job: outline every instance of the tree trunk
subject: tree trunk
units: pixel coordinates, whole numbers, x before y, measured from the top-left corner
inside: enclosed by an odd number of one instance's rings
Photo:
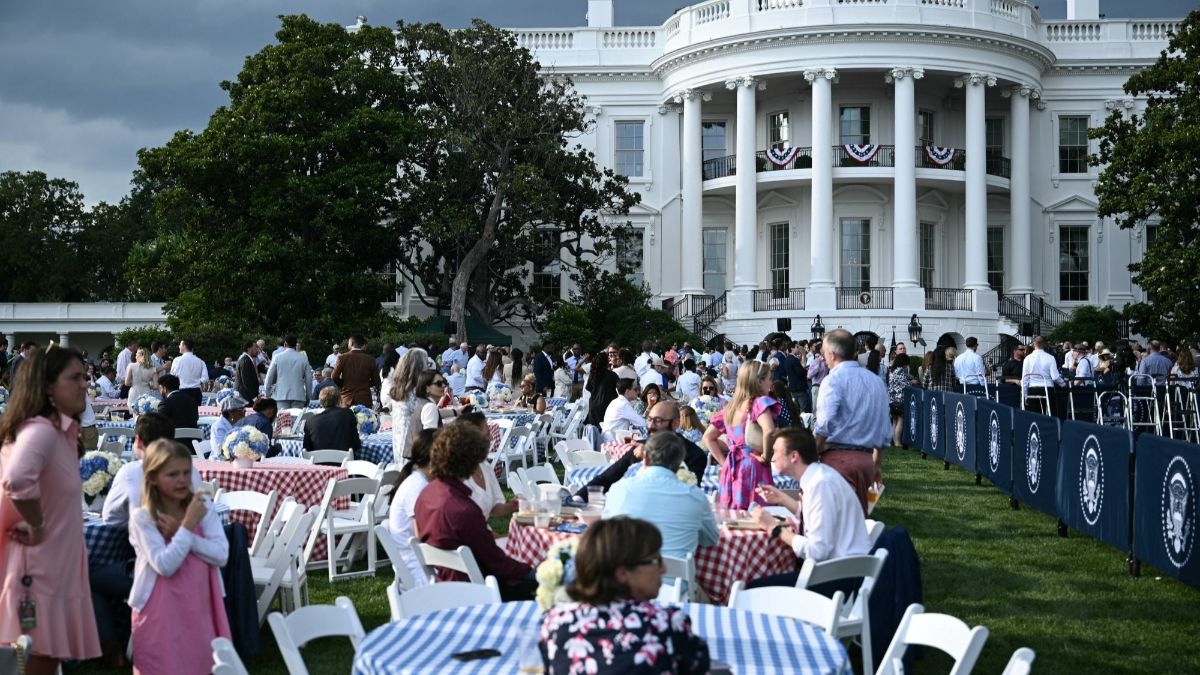
[[[466,340],[466,300],[470,282],[475,271],[495,242],[496,226],[503,201],[503,191],[498,189],[495,195],[484,223],[482,235],[470,249],[460,262],[459,268],[456,270],[451,290],[451,321],[455,326],[455,342],[460,343]]]

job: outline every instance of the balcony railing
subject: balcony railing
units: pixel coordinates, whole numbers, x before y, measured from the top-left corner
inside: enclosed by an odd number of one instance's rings
[[[729,156],[720,157],[704,160],[702,167],[703,180],[710,180],[735,175],[736,171],[736,155],[727,155]]]
[[[864,161],[850,154],[843,145],[833,146],[833,166],[846,168],[863,167],[895,167],[894,145],[879,145],[876,152]],[[778,164],[770,160],[765,151],[757,152],[755,158],[757,173],[793,170],[806,170],[812,168],[812,149],[808,147],[798,147],[794,156],[784,163]],[[948,161],[940,164],[932,159],[926,151],[925,146],[915,146],[915,164],[917,168],[941,169],[965,171],[966,152],[962,149],[954,149]],[[703,180],[712,180],[736,175],[736,154],[704,160],[702,167]],[[1010,160],[1000,155],[988,154],[985,165],[987,174],[1007,178],[1011,177]]]
[[[1006,178],[1010,178],[1010,159],[996,154],[989,154],[986,158],[985,162],[987,174]]]
[[[893,309],[893,289],[889,287],[837,287],[837,309]]]
[[[925,309],[930,310],[961,311],[973,311],[973,295],[971,290],[948,288],[925,288]]]
[[[805,309],[805,289],[801,288],[780,288],[755,290],[753,296],[753,311],[801,310]]]
[[[833,158],[834,166],[847,167],[895,167],[895,154],[893,145],[876,145],[874,154],[865,159],[861,159],[847,151],[845,145],[839,145],[833,147]]]

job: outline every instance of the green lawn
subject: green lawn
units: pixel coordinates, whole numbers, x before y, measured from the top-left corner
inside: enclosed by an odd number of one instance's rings
[[[991,632],[976,673],[1000,673],[1014,649],[1025,645],[1036,650],[1035,673],[1086,673],[1200,672],[1200,653],[1194,647],[1200,633],[1200,592],[1168,579],[1144,565],[1141,579],[1128,576],[1123,553],[1074,532],[1067,540],[1057,536],[1055,520],[1030,509],[1010,510],[1007,497],[987,484],[975,486],[973,477],[956,468],[944,471],[940,460],[921,460],[915,451],[892,450],[885,459],[887,493],[873,516],[888,524],[908,527],[921,557],[926,609],[956,615],[971,624],[985,624]],[[390,571],[375,578],[328,583],[323,571],[309,573],[313,603],[330,603],[341,594],[353,599],[367,631],[387,621],[389,613],[384,587],[391,579]],[[353,654],[346,639],[321,640],[303,651],[313,673],[348,673]],[[265,653],[247,664],[252,674],[285,674],[269,630],[264,628]],[[917,672],[946,672],[947,659],[931,656],[918,663]],[[83,667],[78,673],[103,673],[100,667]],[[504,533],[507,523],[492,522],[496,530]]]

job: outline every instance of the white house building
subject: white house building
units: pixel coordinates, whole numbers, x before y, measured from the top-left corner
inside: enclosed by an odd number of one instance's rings
[[[515,30],[519,44],[531,50],[547,74],[571,76],[597,124],[580,142],[641,192],[642,202],[630,215],[636,234],[620,251],[663,304],[708,338],[722,333],[736,342],[755,341],[776,328],[776,318],[791,318],[793,335],[805,336],[818,315],[823,326],[907,337],[910,320],[916,314],[926,340],[975,335],[988,347],[1021,330],[1046,330],[1079,304],[1123,306],[1142,297],[1125,266],[1141,258],[1152,230],[1123,231],[1097,214],[1094,187],[1099,171],[1085,160],[1097,147],[1085,134],[1114,110],[1130,115],[1144,105],[1121,91],[1127,77],[1156,60],[1177,20],[1102,20],[1097,0],[1069,0],[1067,21],[1042,21],[1035,6],[1021,0],[711,0],[680,9],[660,26],[615,27],[614,0],[589,0],[587,27]]]

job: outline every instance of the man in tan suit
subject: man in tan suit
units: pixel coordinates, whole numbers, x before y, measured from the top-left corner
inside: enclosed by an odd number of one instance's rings
[[[332,375],[333,382],[341,389],[341,402],[343,407],[361,404],[371,408],[372,402],[371,387],[380,388],[380,378],[375,366],[375,359],[365,352],[366,341],[360,336],[354,335],[349,338],[350,350],[339,357]]]

